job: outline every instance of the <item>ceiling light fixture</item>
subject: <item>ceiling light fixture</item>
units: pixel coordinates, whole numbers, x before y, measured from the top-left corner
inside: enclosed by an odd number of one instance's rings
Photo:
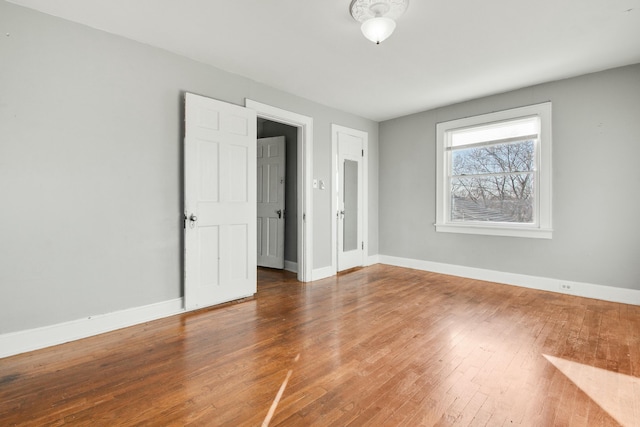
[[[391,35],[396,27],[395,20],[403,14],[408,6],[409,0],[352,0],[349,8],[352,17],[358,22],[362,23],[361,30],[365,37],[374,43],[379,44]]]

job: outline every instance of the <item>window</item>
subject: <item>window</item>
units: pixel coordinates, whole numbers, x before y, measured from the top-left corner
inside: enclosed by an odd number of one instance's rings
[[[551,238],[551,102],[440,123],[436,125],[437,141],[437,214],[436,231],[448,232],[542,238]]]

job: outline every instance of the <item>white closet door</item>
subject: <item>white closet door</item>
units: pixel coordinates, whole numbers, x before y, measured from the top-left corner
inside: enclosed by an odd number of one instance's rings
[[[364,220],[366,207],[364,201],[364,141],[366,137],[366,133],[336,126],[334,124],[334,131],[337,138],[337,203],[338,207],[337,218],[337,272],[364,265]]]

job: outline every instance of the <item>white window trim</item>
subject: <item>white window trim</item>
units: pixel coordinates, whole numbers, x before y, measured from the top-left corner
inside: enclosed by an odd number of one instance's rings
[[[551,102],[539,104],[438,123],[436,127],[437,178],[436,201],[437,210],[435,227],[437,232],[442,232],[535,238],[552,239],[552,159]],[[533,224],[492,223],[476,222],[461,223],[450,221],[449,210],[448,168],[447,139],[447,133],[456,129],[514,119],[529,116],[540,116],[540,125],[539,142],[536,146],[538,163],[536,190],[535,217],[537,221]]]

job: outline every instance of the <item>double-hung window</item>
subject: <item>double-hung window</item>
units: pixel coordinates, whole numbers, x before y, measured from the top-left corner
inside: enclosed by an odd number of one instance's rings
[[[439,123],[436,127],[437,139],[437,214],[436,231],[448,232],[542,238],[551,238],[551,102]]]

